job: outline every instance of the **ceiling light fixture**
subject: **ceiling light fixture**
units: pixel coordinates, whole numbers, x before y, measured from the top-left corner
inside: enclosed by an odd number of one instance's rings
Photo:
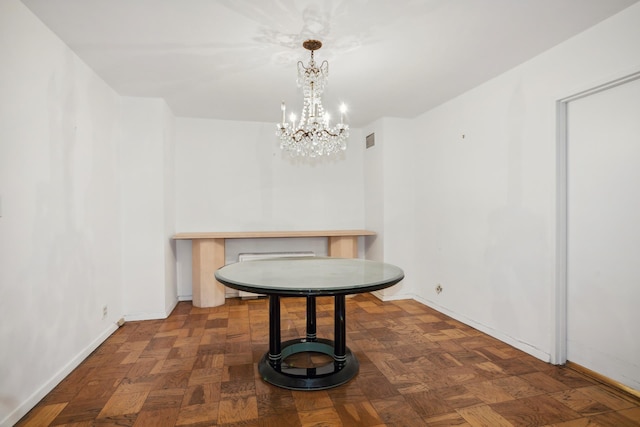
[[[300,156],[315,157],[334,154],[346,150],[346,144],[349,133],[349,126],[343,122],[347,107],[343,103],[340,108],[340,122],[333,127],[330,124],[330,115],[323,110],[321,97],[328,80],[328,63],[325,59],[318,68],[314,59],[314,51],[321,48],[322,44],[319,40],[308,40],[303,43],[303,47],[311,52],[311,60],[306,68],[300,60],[297,65],[298,71],[297,85],[303,88],[304,103],[300,120],[296,123],[296,115],[292,112],[289,118],[289,122],[286,121],[286,107],[283,100],[281,107],[282,121],[277,126],[276,136],[280,137],[280,148],[294,156]]]

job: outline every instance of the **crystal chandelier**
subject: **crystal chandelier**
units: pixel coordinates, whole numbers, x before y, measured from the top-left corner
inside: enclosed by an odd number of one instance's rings
[[[346,149],[346,144],[349,133],[349,126],[343,122],[346,111],[346,107],[343,103],[340,108],[340,122],[334,126],[330,126],[330,116],[323,109],[321,97],[328,80],[328,63],[325,59],[318,68],[314,60],[314,51],[321,48],[322,44],[319,40],[308,40],[303,43],[303,47],[311,52],[311,60],[306,68],[300,60],[297,65],[298,71],[297,85],[303,88],[304,103],[300,119],[296,124],[296,115],[292,112],[289,118],[290,123],[286,121],[286,107],[283,100],[281,107],[282,113],[282,122],[277,124],[276,136],[280,137],[280,148],[294,156],[300,156],[315,157],[334,154]]]

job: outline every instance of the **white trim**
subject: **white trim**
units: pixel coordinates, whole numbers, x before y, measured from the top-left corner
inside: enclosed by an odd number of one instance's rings
[[[124,316],[125,321],[132,321],[153,320],[164,319],[168,318],[171,313],[177,305],[179,301],[179,297],[172,302],[172,306],[168,307],[166,312],[145,312],[132,314],[128,314]]]
[[[567,260],[568,252],[568,195],[567,191],[568,185],[568,141],[567,134],[568,106],[569,102],[580,99],[613,88],[640,78],[640,71],[636,71],[622,77],[607,81],[558,100],[556,104],[556,241],[556,279],[552,293],[552,306],[553,326],[551,346],[551,364],[564,364],[567,360],[567,277],[568,265]]]
[[[556,276],[552,291],[551,310],[553,330],[551,336],[551,355],[550,362],[557,365],[566,363],[567,305],[567,245],[568,239],[567,230],[567,184],[567,115],[568,105],[566,100],[556,101],[556,228]]]
[[[378,291],[374,291],[370,292],[370,293],[381,301],[385,302],[390,301],[410,299],[415,299],[415,296],[411,294],[408,295],[404,294],[385,295],[385,293],[381,290],[376,290]]]
[[[509,335],[503,333],[486,325],[480,323],[458,313],[454,312],[420,297],[416,295],[413,299],[437,311],[463,323],[474,328],[507,344],[518,349],[543,361],[548,363],[550,360],[550,355],[544,351],[528,343],[519,340]]]
[[[93,341],[86,347],[79,352],[75,357],[56,373],[29,397],[18,406],[0,422],[0,427],[9,427],[14,425],[32,409],[66,377],[75,369],[97,348],[111,335],[119,328],[115,323],[112,323]]]
[[[384,297],[382,291],[375,291],[370,293],[382,301],[389,301],[407,299],[411,299],[416,301],[439,312],[478,330],[526,353],[548,363],[550,362],[550,355],[545,351],[525,342],[519,340],[515,338],[460,314],[452,311],[433,302],[413,294],[395,295]]]
[[[384,301],[384,293],[380,290],[376,291],[373,291],[369,293],[371,294],[377,298],[381,301]]]
[[[140,313],[125,315],[124,318],[126,322],[133,321],[155,320],[162,319],[166,319],[168,316],[163,312],[149,312],[151,313],[143,312],[145,313]]]

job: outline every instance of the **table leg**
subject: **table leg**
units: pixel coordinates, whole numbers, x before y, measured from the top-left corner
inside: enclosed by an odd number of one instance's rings
[[[272,366],[279,365],[281,361],[281,333],[280,310],[280,297],[276,295],[270,295],[269,298],[269,361]]]
[[[334,340],[335,344],[334,359],[338,364],[343,364],[346,360],[346,310],[345,295],[335,295],[335,308],[334,331]]]
[[[332,388],[346,383],[358,374],[359,363],[356,357],[346,346],[346,326],[345,322],[346,304],[344,295],[335,297],[335,323],[334,340],[319,338],[309,339],[308,336],[316,333],[316,297],[307,297],[307,337],[289,340],[281,343],[280,321],[280,297],[276,295],[269,295],[269,351],[264,354],[258,364],[258,370],[263,380],[271,384],[291,390],[320,390]],[[307,367],[299,367],[287,362],[289,357],[299,353],[320,353],[333,357],[333,361],[321,366]]]
[[[316,323],[316,296],[307,296],[307,314],[306,318],[307,322],[306,341],[316,341],[317,336]]]

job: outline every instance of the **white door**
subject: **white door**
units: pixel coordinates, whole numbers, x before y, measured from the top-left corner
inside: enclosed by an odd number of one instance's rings
[[[640,78],[569,102],[567,113],[567,185],[567,225],[567,359],[619,382],[636,390],[640,390]]]

